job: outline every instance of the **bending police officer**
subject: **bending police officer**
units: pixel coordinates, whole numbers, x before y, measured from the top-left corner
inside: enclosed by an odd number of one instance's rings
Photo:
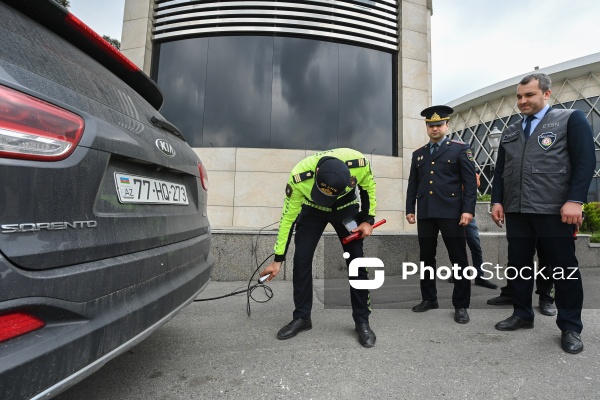
[[[281,340],[292,338],[302,331],[312,329],[311,315],[313,294],[312,275],[312,261],[317,244],[328,223],[332,225],[340,240],[350,234],[341,221],[353,216],[359,225],[351,232],[359,232],[363,238],[370,235],[374,222],[376,202],[376,186],[369,161],[358,151],[347,148],[340,148],[317,153],[302,160],[292,170],[286,187],[284,204],[276,243],[274,248],[275,260],[261,272],[261,276],[270,273],[269,281],[275,277],[279,272],[295,227],[295,249],[293,261],[293,295],[295,308],[293,314],[293,320],[278,331],[277,337]],[[373,347],[377,338],[369,326],[370,304],[369,290],[364,289],[360,290],[350,287],[351,300],[355,327],[360,343],[365,347]],[[346,261],[348,266],[353,259],[363,256],[363,239],[359,239],[342,245],[344,251],[351,255]],[[368,279],[367,268],[359,268],[358,276],[349,279]],[[360,202],[360,211],[356,192],[355,187],[359,188]]]

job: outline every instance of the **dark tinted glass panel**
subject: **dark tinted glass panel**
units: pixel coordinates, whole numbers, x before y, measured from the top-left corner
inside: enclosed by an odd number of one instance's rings
[[[463,131],[463,132],[461,140],[466,143],[468,143],[471,141],[473,133],[473,129],[475,128],[468,128]]]
[[[278,148],[313,149],[325,149],[337,147],[338,117],[338,45],[334,43],[294,38],[276,37],[274,45],[273,72],[273,105],[271,147]]]
[[[590,122],[592,129],[593,134],[596,139],[596,149],[600,149],[600,114],[598,111],[600,107],[599,97],[593,97],[588,99],[594,106],[594,108],[588,117],[588,121]]]
[[[504,117],[502,118],[493,124],[492,123],[492,127],[495,126],[501,131],[503,131],[508,125],[509,121],[509,117]]]
[[[563,108],[569,109],[573,108],[574,101],[570,101],[568,102],[567,102],[561,104],[565,107]]]
[[[594,136],[595,142],[595,146],[596,150],[600,150],[600,116],[597,112],[592,112],[591,116],[591,120],[592,130]]]
[[[587,116],[592,107],[588,101],[584,100],[577,100],[574,104],[574,108],[578,109],[584,112],[585,115]]]
[[[272,70],[273,56],[273,37],[231,36],[233,37],[211,37],[209,41],[207,75],[203,147],[269,147],[270,127]]]
[[[393,142],[394,128],[392,55],[374,50],[330,42],[297,38],[261,36],[229,36],[182,40],[161,44],[157,80],[166,98],[161,112],[181,129],[190,144],[195,147],[237,147],[319,149],[350,147],[369,153],[394,155]]]
[[[366,153],[374,153],[384,155],[393,155],[392,71],[392,55],[374,50],[349,45],[339,44],[339,118],[338,147],[350,147]]]
[[[160,111],[165,117],[176,125],[181,130],[189,144],[193,147],[202,147],[202,129],[204,121],[204,106],[206,71],[208,38],[199,38],[161,44],[157,82],[164,95],[164,101]]]

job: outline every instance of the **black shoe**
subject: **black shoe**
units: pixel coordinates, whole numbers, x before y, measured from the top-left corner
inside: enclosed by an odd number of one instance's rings
[[[489,299],[487,302],[488,305],[512,305],[513,301],[511,297],[508,297],[500,295],[500,296]]]
[[[439,305],[437,301],[428,301],[424,300],[419,304],[413,307],[412,310],[414,312],[423,312],[427,311],[431,309],[438,309]]]
[[[562,331],[561,338],[561,348],[566,352],[573,354],[577,354],[583,351],[583,343],[581,339],[580,334],[570,330]]]
[[[552,316],[556,315],[557,310],[556,309],[553,305],[552,303],[545,301],[540,301],[539,304],[539,309],[541,314],[548,316]]]
[[[277,339],[283,340],[291,338],[297,335],[299,332],[312,329],[312,324],[310,319],[307,320],[300,318],[294,319],[288,324],[281,328],[277,334]]]
[[[524,329],[530,329],[534,327],[533,321],[529,321],[516,316],[512,316],[498,323],[494,326],[497,330],[506,331],[513,331],[521,328]]]
[[[360,324],[355,324],[355,329],[358,334],[358,338],[360,343],[363,347],[370,348],[374,346],[376,341],[376,336],[370,327],[368,323],[362,323]]]
[[[475,278],[475,285],[480,286],[491,289],[498,289],[498,285],[497,285],[493,283],[488,280],[481,278]]]
[[[470,320],[468,313],[466,308],[455,308],[455,312],[454,319],[457,323],[465,324],[469,322]]]

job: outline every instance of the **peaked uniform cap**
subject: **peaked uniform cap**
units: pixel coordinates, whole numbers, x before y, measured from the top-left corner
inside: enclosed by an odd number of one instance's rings
[[[450,117],[454,110],[451,107],[442,105],[437,105],[426,108],[422,111],[420,115],[424,117],[426,124],[431,126],[440,125],[444,123],[451,118]]]

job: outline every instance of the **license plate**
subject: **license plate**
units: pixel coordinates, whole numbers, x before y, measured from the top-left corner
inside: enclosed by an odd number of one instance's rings
[[[118,196],[121,203],[167,204],[185,205],[189,204],[186,187],[176,183],[139,176],[115,172],[114,175]]]

